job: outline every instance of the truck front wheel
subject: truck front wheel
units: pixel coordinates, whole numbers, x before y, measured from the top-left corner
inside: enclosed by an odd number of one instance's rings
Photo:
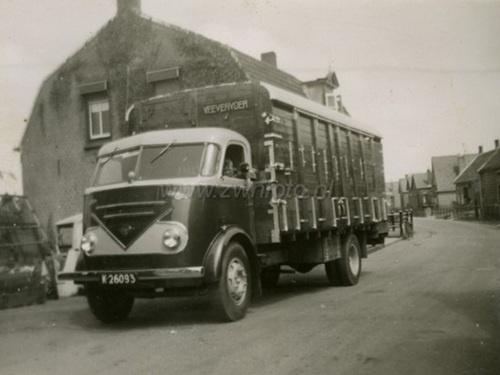
[[[359,243],[355,235],[351,234],[346,237],[346,238],[342,247],[342,257],[339,259],[325,263],[325,268],[328,279],[331,285],[340,286],[350,286],[355,285],[358,283],[361,273],[361,251]]]
[[[104,323],[112,323],[121,321],[127,318],[131,311],[134,302],[134,298],[126,294],[126,292],[118,289],[114,290],[108,290],[91,287],[86,290],[88,303],[91,310],[95,317]]]
[[[213,291],[212,302],[213,307],[218,317],[225,321],[236,321],[242,319],[245,315],[250,302],[251,292],[251,271],[248,258],[242,246],[236,242],[230,242],[222,258],[221,271],[221,275],[218,283]]]

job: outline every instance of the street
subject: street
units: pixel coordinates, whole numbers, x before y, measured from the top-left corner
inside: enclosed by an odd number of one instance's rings
[[[416,219],[414,239],[398,241],[371,254],[363,263],[363,272],[359,286],[328,288],[323,266],[318,266],[311,274],[283,274],[278,287],[253,303],[245,319],[229,324],[218,323],[210,313],[208,301],[189,298],[149,300],[138,300],[129,319],[118,325],[106,326],[97,321],[89,311],[84,297],[72,297],[33,306],[0,311],[0,374],[248,374],[428,374],[500,374],[500,228],[492,225],[432,219]]]

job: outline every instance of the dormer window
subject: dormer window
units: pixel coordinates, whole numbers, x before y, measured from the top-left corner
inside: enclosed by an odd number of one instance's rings
[[[333,93],[328,93],[326,94],[325,95],[325,105],[330,108],[335,109],[338,107],[336,105],[337,103],[336,95]]]

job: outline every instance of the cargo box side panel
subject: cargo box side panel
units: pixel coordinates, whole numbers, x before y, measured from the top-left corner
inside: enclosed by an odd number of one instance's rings
[[[350,153],[350,146],[349,135],[347,130],[342,128],[338,128],[337,135],[338,133],[339,151],[339,159],[341,178],[344,183],[344,187],[343,191],[345,196],[350,197],[354,196],[354,184],[352,168],[352,159]]]
[[[278,198],[286,202],[284,207],[280,216],[280,225],[283,230],[293,230],[297,228],[297,205],[294,198],[296,195],[299,182],[299,171],[302,167],[300,163],[297,147],[294,116],[293,109],[281,107],[274,102],[272,113],[273,120],[269,125],[270,133],[278,135],[280,137],[275,139],[275,154],[276,162],[284,167],[278,167],[276,172],[277,182],[277,192]]]
[[[375,187],[375,172],[376,162],[374,158],[374,142],[373,138],[369,138],[364,144],[363,150],[365,171],[366,188],[368,196],[372,196],[376,194]]]
[[[374,181],[374,188],[376,195],[381,196],[384,194],[385,184],[384,172],[383,157],[383,148],[380,137],[374,141],[374,157],[375,161],[374,163],[375,167],[374,174],[375,172]]]

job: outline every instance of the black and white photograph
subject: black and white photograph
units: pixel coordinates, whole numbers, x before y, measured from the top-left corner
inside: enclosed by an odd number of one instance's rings
[[[500,375],[500,0],[0,0],[0,373],[10,375],[183,374]]]

